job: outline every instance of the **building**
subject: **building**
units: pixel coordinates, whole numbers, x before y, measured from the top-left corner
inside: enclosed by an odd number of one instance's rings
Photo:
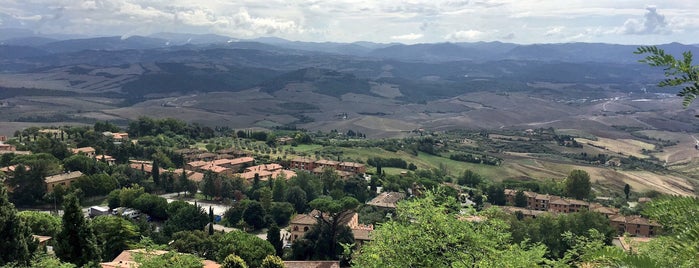
[[[231,176],[243,167],[248,166],[253,164],[255,160],[251,157],[239,157],[241,158],[227,159],[217,159],[208,161],[200,160],[189,162],[187,164],[187,168],[191,170],[195,170],[201,172],[211,171],[215,173],[222,174],[227,176]]]
[[[314,169],[315,167],[315,161],[309,158],[296,158],[290,161],[290,168],[295,169],[310,171]]]
[[[95,149],[92,147],[82,147],[80,148],[72,149],[72,153],[75,154],[82,154],[88,157],[93,158],[95,157],[95,153],[96,153]]]
[[[116,159],[113,157],[108,155],[104,155],[104,154],[99,157],[98,156],[98,160],[102,161],[106,163],[110,166],[112,166],[116,164]]]
[[[115,141],[121,142],[129,139],[129,134],[125,132],[113,132],[105,131],[107,132],[102,132],[103,136],[112,138]]]
[[[400,200],[404,199],[406,195],[404,193],[394,192],[383,192],[368,202],[366,204],[380,208],[389,209],[395,209],[397,204]]]
[[[292,243],[296,240],[301,238],[312,228],[318,223],[318,217],[320,217],[320,211],[315,210],[307,214],[297,214],[290,222],[289,231],[290,229],[290,242]],[[372,225],[363,225],[358,223],[358,213],[354,213],[347,215],[340,221],[340,225],[346,225],[351,229],[359,245],[363,243],[371,240],[370,236],[374,229]]]
[[[0,151],[16,152],[16,146],[8,144],[0,143]]]
[[[653,236],[657,234],[661,231],[661,225],[655,222],[637,215],[629,216],[617,215],[610,218],[610,222],[612,226],[616,229],[619,234],[627,233],[631,235],[645,237]]]
[[[165,254],[170,251],[158,250],[133,249],[131,250],[124,250],[116,257],[110,262],[100,263],[101,268],[137,268],[139,265],[135,260],[134,256],[137,254],[142,254],[146,255],[157,256]],[[202,268],[218,268],[222,266],[214,261],[209,260],[202,260]]]
[[[357,174],[365,173],[366,172],[366,168],[364,164],[357,163],[353,162],[343,162],[339,163],[338,169],[342,171],[349,172]]]
[[[340,162],[331,160],[319,160],[314,162],[315,169],[321,168],[319,169],[331,168],[335,170],[339,170],[339,166]]]
[[[78,171],[71,171],[73,172],[59,174],[51,176],[45,178],[45,182],[47,189],[47,193],[52,193],[55,187],[59,185],[63,186],[64,188],[68,188],[71,184],[75,182],[82,176],[83,176],[82,172]]]

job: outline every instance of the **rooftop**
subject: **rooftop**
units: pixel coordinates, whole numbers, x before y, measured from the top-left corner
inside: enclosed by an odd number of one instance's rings
[[[396,206],[397,202],[405,198],[405,194],[404,193],[394,192],[383,192],[368,202],[366,204],[374,206],[378,207],[391,208],[396,208]]]
[[[74,171],[72,172],[59,174],[51,176],[46,177],[45,180],[46,183],[54,183],[77,178],[82,176],[83,174],[82,172],[78,171]]]

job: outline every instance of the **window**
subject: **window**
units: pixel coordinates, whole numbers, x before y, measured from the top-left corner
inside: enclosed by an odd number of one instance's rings
[[[298,231],[299,230],[298,226],[294,226],[293,229],[293,231]]]
[[[304,226],[304,232],[307,232],[309,229],[310,228],[306,226],[305,228]]]

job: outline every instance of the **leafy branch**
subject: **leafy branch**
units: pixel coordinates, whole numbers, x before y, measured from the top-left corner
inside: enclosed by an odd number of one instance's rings
[[[633,54],[651,54],[638,61],[654,67],[664,67],[664,73],[667,78],[658,83],[658,87],[663,87],[684,86],[677,96],[683,97],[683,106],[687,107],[696,99],[699,94],[699,66],[692,65],[693,56],[690,50],[682,53],[683,57],[679,59],[667,53],[662,49],[655,46],[640,46]]]

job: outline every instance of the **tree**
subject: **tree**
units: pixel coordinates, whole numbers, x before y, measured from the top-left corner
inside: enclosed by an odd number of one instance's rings
[[[683,106],[686,107],[690,105],[699,94],[699,66],[692,65],[693,57],[691,50],[684,52],[682,59],[678,59],[671,55],[665,53],[665,51],[655,46],[644,46],[637,48],[636,54],[651,54],[639,61],[654,67],[663,67],[666,79],[658,83],[658,87],[669,87],[684,86],[677,96],[683,97]]]
[[[286,201],[292,204],[294,207],[297,213],[303,213],[306,211],[307,201],[307,197],[306,193],[301,187],[297,186],[292,186],[287,193],[286,197]]]
[[[478,174],[468,169],[463,172],[463,173],[458,179],[458,184],[461,185],[465,186],[474,187],[482,182],[482,177]]]
[[[159,164],[157,160],[154,160],[152,166],[152,168],[151,175],[156,186],[159,186],[160,184],[160,169]]]
[[[349,221],[354,214],[355,209],[361,204],[353,197],[345,197],[339,200],[334,200],[328,197],[321,197],[310,202],[309,205],[320,212],[318,216],[318,224],[313,228],[325,235],[322,239],[316,240],[316,250],[322,249],[320,259],[337,259],[341,252],[340,239],[343,229],[341,225]],[[353,236],[350,241],[342,241],[353,243]]]
[[[193,231],[183,231],[173,234],[170,247],[182,253],[189,253],[207,259],[215,260],[218,250],[218,245],[217,241],[222,234],[216,233],[213,235],[209,235],[205,232],[201,230],[195,230]]]
[[[280,231],[279,227],[275,224],[274,224],[268,229],[267,234],[267,241],[274,247],[277,256],[283,256],[283,242],[281,238]]]
[[[16,209],[12,203],[10,203],[4,185],[0,184],[0,261],[0,265],[4,265],[14,263],[20,266],[28,266],[32,256],[37,247],[37,242],[33,239],[30,228],[24,223],[18,215]]]
[[[527,198],[524,193],[524,192],[520,190],[521,191],[517,191],[514,198],[514,206],[523,208],[527,207]]]
[[[255,230],[262,228],[265,224],[264,219],[266,212],[260,202],[252,201],[245,210],[243,214],[243,220]]]
[[[65,196],[64,207],[64,214],[62,218],[62,227],[61,231],[56,238],[57,243],[55,249],[56,256],[62,260],[68,262],[81,266],[94,261],[99,262],[101,259],[96,237],[91,227],[86,220],[83,214],[76,195],[72,193]]]
[[[94,218],[90,223],[93,230],[100,230],[96,233],[97,243],[101,247],[102,259],[109,260],[113,259],[117,256],[124,250],[129,249],[129,246],[134,244],[140,239],[140,234],[136,225],[121,217],[115,217],[106,215]]]
[[[432,192],[426,192],[423,198],[398,203],[396,218],[379,226],[372,234],[373,241],[362,246],[361,253],[353,259],[353,264],[359,267],[536,267],[543,263],[546,248],[540,245],[509,244],[509,235],[506,224],[496,217],[486,217],[485,221],[475,222],[461,220],[462,216],[451,210],[447,204],[455,202],[451,197],[445,199],[443,204]]]
[[[143,253],[135,253],[134,258],[135,262],[139,265],[136,267],[143,268],[161,268],[165,267],[188,268],[198,268],[202,267],[202,263],[201,259],[193,255],[187,254],[182,254],[174,252],[167,252],[163,254],[157,254],[153,252],[147,250]]]
[[[60,230],[61,226],[61,218],[48,213],[41,212],[35,211],[22,211],[18,213],[18,215],[22,221],[31,229],[32,234],[37,235],[48,236],[55,237]]]
[[[630,199],[629,198],[630,191],[631,189],[629,184],[625,184],[624,188],[624,192],[626,200]]]
[[[578,199],[583,199],[588,198],[590,194],[591,186],[590,178],[588,173],[582,170],[572,170],[568,176],[565,181],[565,194],[570,197]]]
[[[277,256],[270,255],[266,257],[265,258],[260,267],[261,268],[283,268],[285,267],[284,263],[281,258]]]
[[[222,263],[221,267],[224,268],[246,268],[248,267],[244,260],[238,256],[234,254],[229,254],[224,260]]]
[[[208,215],[198,206],[187,203],[183,201],[176,201],[169,203],[166,210],[168,217],[163,226],[163,230],[166,236],[170,236],[176,232],[190,230],[202,230],[208,222]]]
[[[487,188],[486,194],[489,202],[494,205],[505,205],[506,203],[506,198],[504,192],[504,187],[501,183],[496,185],[492,185]]]
[[[231,254],[234,254],[241,257],[250,267],[259,267],[266,256],[275,254],[275,251],[272,245],[268,242],[254,235],[245,233],[240,231],[232,231],[221,236],[217,243],[221,246],[217,255],[217,260],[222,261]]]

